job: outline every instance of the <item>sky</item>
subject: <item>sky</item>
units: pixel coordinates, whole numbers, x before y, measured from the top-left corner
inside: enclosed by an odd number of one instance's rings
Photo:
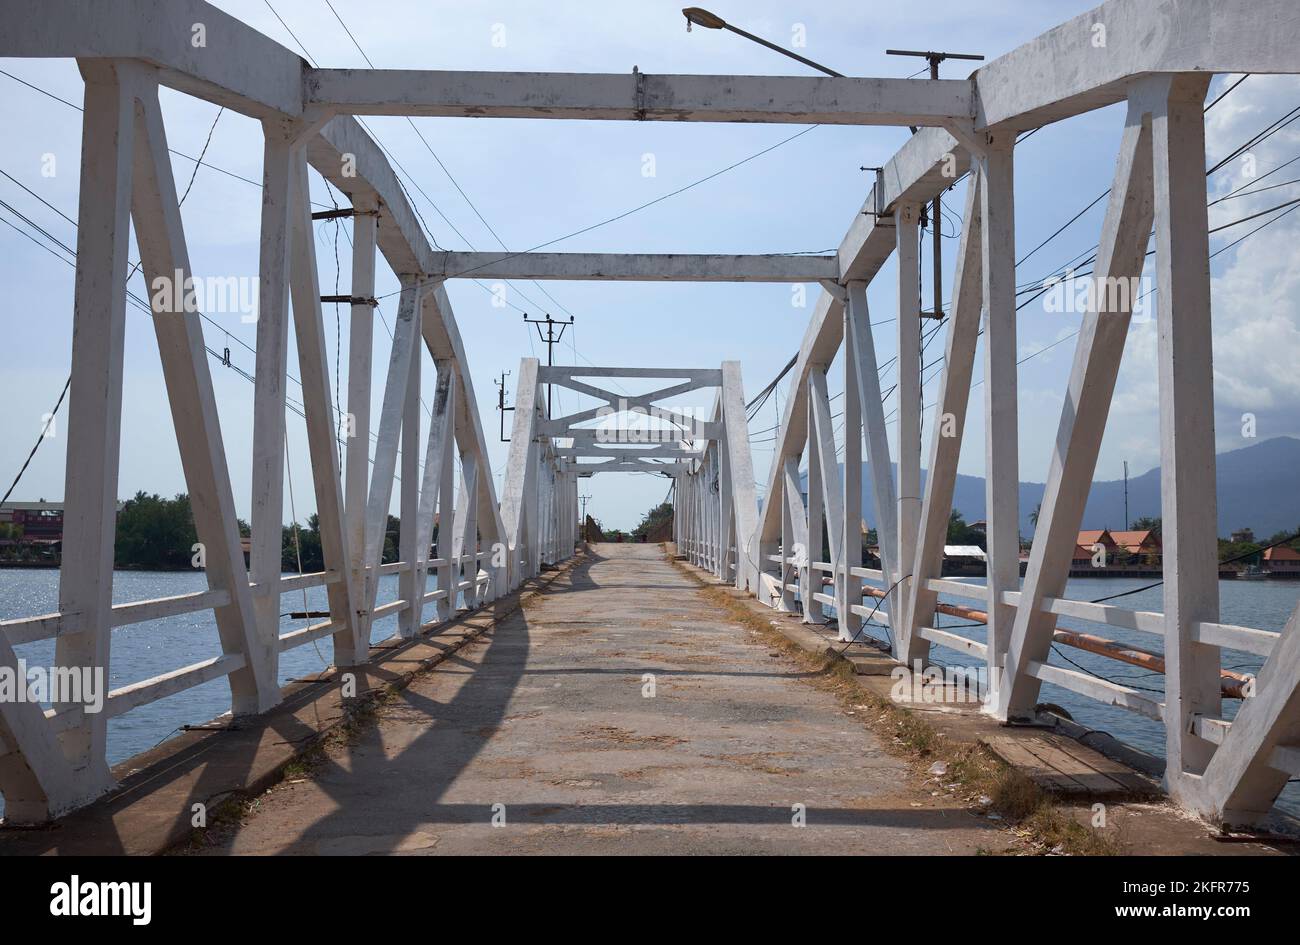
[[[436,245],[449,249],[527,249],[603,221],[735,165],[744,163],[643,210],[547,248],[554,251],[771,253],[824,252],[838,246],[873,181],[861,168],[883,165],[908,138],[908,129],[688,123],[372,117],[364,121],[393,156]],[[498,441],[497,380],[504,371],[510,404],[521,358],[547,355],[524,316],[576,318],[554,355],[558,364],[708,368],[739,359],[748,400],[768,383],[798,349],[819,290],[809,285],[803,304],[789,285],[520,282],[508,284],[500,307],[489,284],[455,279],[449,287],[499,488],[509,446]],[[687,31],[674,3],[332,1],[370,61],[388,68],[805,75],[807,68],[727,32]],[[1300,371],[1300,214],[1289,215],[1236,245],[1229,245],[1289,207],[1211,236],[1214,327],[1216,437],[1221,451],[1300,431]],[[885,55],[884,48],[943,49],[996,57],[1094,4],[1083,2],[780,3],[761,1],[710,7],[749,31],[786,45],[805,37],[800,53],[851,75],[909,77],[924,63]],[[192,268],[197,276],[257,278],[261,133],[256,121],[166,88],[161,93],[170,147],[221,170],[173,156]],[[74,269],[9,226],[0,226],[0,276],[11,291],[4,310],[6,406],[0,413],[0,488],[6,488],[28,455],[68,375]],[[1109,187],[1125,112],[1116,105],[1045,127],[1016,149],[1016,255],[1020,259]],[[76,219],[81,115],[74,109],[0,74],[0,121],[7,130],[0,199],[72,247],[75,227],[14,182]],[[185,491],[153,333],[146,315],[128,306],[119,496]],[[1018,315],[1021,479],[1046,477],[1080,318],[1047,310],[1039,299]],[[1138,317],[1132,327],[1097,471],[1100,480],[1151,469],[1159,459],[1155,320]],[[255,329],[236,313],[212,313],[203,330],[209,348],[230,350],[231,367],[210,361],[237,510],[249,514],[253,385]],[[1300,161],[1261,178],[1300,154],[1300,126],[1290,124],[1209,176],[1209,199],[1248,189],[1211,206],[1212,228],[1300,198]],[[324,0],[227,0],[216,5],[322,67],[365,67],[365,59]],[[1296,106],[1300,85],[1295,77],[1250,76],[1207,114],[1207,167]],[[608,527],[629,528],[668,494],[668,480],[647,474],[610,474],[582,481],[590,512]],[[1031,286],[1096,245],[1104,199],[1022,263],[1016,282]],[[12,496],[13,500],[63,497],[65,403]],[[72,60],[6,59],[0,70],[78,105],[83,85]],[[346,229],[324,221],[316,228],[322,293],[335,294],[348,294],[351,250]],[[896,274],[891,260],[868,290],[878,358],[884,364],[895,351]],[[301,521],[314,509],[304,421],[288,413],[292,511]],[[751,423],[755,479],[765,484],[786,389],[784,382]],[[378,414],[397,298],[388,297],[376,314],[373,390]],[[960,469],[983,474],[982,388],[975,388]],[[347,369],[348,312],[326,305],[327,355]],[[945,197],[945,264],[955,256],[964,184]],[[927,348],[925,404],[936,399],[943,334]],[[557,413],[594,406],[589,398],[557,389]],[[312,199],[325,208],[339,197],[314,176]],[[707,413],[713,396],[706,391],[675,402]],[[377,295],[398,288],[380,257]],[[827,376],[832,396],[844,388],[838,361]],[[968,76],[970,63],[948,62],[943,77]],[[1239,77],[1221,76],[1210,87],[1211,101]],[[431,403],[432,370],[424,371],[423,397]],[[886,391],[898,378],[889,368],[881,377]],[[27,228],[1,206],[0,219]]]

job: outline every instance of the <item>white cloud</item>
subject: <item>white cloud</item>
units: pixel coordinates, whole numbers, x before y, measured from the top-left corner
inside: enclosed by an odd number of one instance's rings
[[[1242,414],[1254,414],[1258,439],[1300,434],[1300,374],[1296,369],[1300,353],[1300,212],[1283,217],[1211,260],[1211,299],[1214,354],[1214,401],[1218,450],[1238,449],[1253,442],[1242,438]],[[1112,416],[1115,431],[1107,446],[1129,450],[1131,444],[1140,445],[1153,463],[1159,460],[1155,435],[1158,412],[1156,331],[1154,323],[1134,326],[1126,350]],[[1252,76],[1209,112],[1206,124],[1208,162],[1211,167],[1293,108],[1300,81],[1288,76]],[[1209,178],[1209,190],[1212,201],[1241,188],[1242,194],[1214,205],[1209,214],[1212,229],[1300,197],[1300,183],[1256,192],[1300,177],[1300,160],[1255,183],[1241,174],[1245,164],[1238,157]],[[1250,149],[1257,179],[1300,155],[1299,121]],[[1250,233],[1277,214],[1268,214],[1211,236],[1211,253]]]

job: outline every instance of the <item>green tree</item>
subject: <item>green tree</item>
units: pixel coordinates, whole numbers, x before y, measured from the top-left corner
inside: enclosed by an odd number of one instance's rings
[[[1280,543],[1284,543],[1295,550],[1300,551],[1300,527],[1277,532],[1263,541],[1263,546],[1270,546]],[[1291,538],[1289,542],[1284,540]]]
[[[1160,517],[1144,516],[1133,521],[1130,530],[1141,531],[1148,530],[1152,531],[1158,536],[1160,535],[1162,521]]]
[[[115,563],[117,567],[162,570],[178,570],[191,568],[195,545],[198,541],[188,494],[181,493],[170,499],[140,491],[131,499],[126,501],[117,516],[115,540]]]
[[[648,511],[643,517],[641,521],[632,531],[632,537],[636,540],[640,540],[653,533],[672,521],[673,515],[673,505],[668,502],[663,502]]]
[[[282,529],[282,568],[289,572],[298,572],[301,564],[301,572],[308,573],[324,570],[324,560],[319,531],[319,516],[314,513],[309,516],[305,525],[291,523]]]
[[[1260,564],[1260,555],[1265,546],[1255,542],[1234,542],[1227,539],[1218,539],[1218,553],[1220,562],[1232,561],[1247,564]]]
[[[955,509],[951,511],[948,525],[946,543],[954,545],[973,545],[984,549],[986,540],[984,532],[968,525],[959,511]]]

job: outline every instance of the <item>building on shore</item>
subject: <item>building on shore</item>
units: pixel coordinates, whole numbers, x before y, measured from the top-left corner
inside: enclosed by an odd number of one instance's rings
[[[1262,569],[1274,578],[1289,578],[1300,579],[1300,553],[1287,545],[1279,545],[1265,550],[1262,554]]]
[[[0,563],[22,566],[55,566],[60,562],[64,511],[63,502],[48,502],[43,499],[33,502],[7,502],[0,509]]]
[[[1136,530],[1114,531],[1103,529],[1080,531],[1077,536],[1069,576],[1082,577],[1111,576],[1159,576],[1162,569],[1162,550],[1159,534],[1153,530]]]

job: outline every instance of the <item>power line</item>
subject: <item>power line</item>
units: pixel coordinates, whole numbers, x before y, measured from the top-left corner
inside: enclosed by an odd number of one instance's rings
[[[617,214],[569,233],[535,245],[529,248],[456,273],[449,274],[447,278],[462,277],[487,266],[494,265],[571,239],[618,221],[657,204],[688,191],[771,152],[822,126],[812,125],[763,149],[679,188]]]

